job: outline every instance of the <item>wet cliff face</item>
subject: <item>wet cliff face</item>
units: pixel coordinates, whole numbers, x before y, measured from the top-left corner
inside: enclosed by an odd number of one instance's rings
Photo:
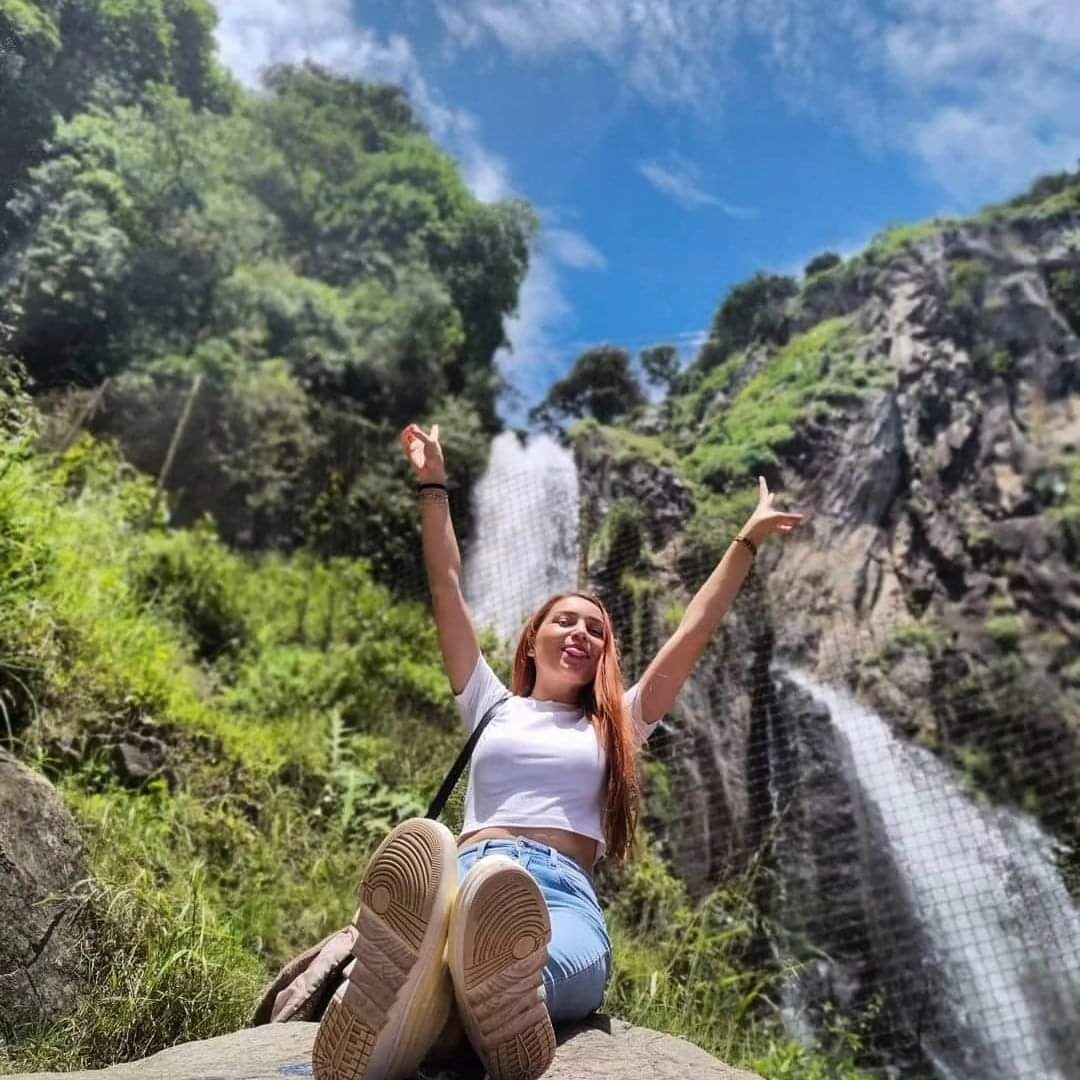
[[[754,830],[763,820],[751,812],[755,784],[751,744],[755,694],[767,686],[771,642],[768,623],[756,617],[761,605],[760,587],[751,579],[740,603],[721,629],[717,641],[687,683],[674,710],[649,743],[650,754],[665,766],[666,777],[663,813],[652,800],[648,825],[692,895],[698,898],[742,868],[756,845]],[[603,597],[621,631],[624,675],[628,684],[638,677],[676,624],[687,596],[679,542],[696,506],[689,488],[674,469],[656,463],[638,449],[630,451],[606,434],[594,431],[576,444],[589,587]],[[710,567],[693,569],[693,578],[703,580]]]
[[[813,516],[809,529],[772,569],[769,586],[787,601],[775,627],[778,651],[798,656],[826,678],[851,685],[906,733],[959,765],[992,796],[1028,806],[1067,844],[1080,842],[1080,539],[1075,522],[1080,493],[1080,342],[1063,311],[1061,282],[1080,265],[1075,222],[1018,228],[964,226],[934,234],[884,266],[854,313],[860,349],[894,376],[894,384],[873,392],[837,422],[808,426],[780,469],[784,486]],[[1064,860],[1069,874],[1077,873],[1076,853]]]

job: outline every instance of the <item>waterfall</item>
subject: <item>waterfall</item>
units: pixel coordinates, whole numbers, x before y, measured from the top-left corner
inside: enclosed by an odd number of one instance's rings
[[[514,639],[527,617],[552,593],[577,588],[578,554],[578,481],[575,463],[570,452],[546,435],[532,437],[524,447],[514,433],[506,432],[493,439],[489,466],[473,494],[473,537],[464,568],[464,589],[478,629],[492,628],[503,642]]]
[[[895,868],[893,887],[879,876],[866,875],[863,904],[887,920],[890,902],[912,920],[924,954],[882,954],[878,970],[915,981],[926,976],[934,986],[932,1024],[908,1016],[912,1028],[923,1028],[923,1046],[943,1078],[959,1080],[1024,1077],[1041,1080],[1075,1080],[1080,1071],[1080,913],[1067,892],[1054,864],[1052,843],[1036,824],[1019,812],[982,806],[963,790],[951,770],[928,750],[902,742],[882,719],[848,695],[821,684],[803,672],[783,668],[783,674],[828,711],[848,761],[847,782],[864,811],[869,844]]]

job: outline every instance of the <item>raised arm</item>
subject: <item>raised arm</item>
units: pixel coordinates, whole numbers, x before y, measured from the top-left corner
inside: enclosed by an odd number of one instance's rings
[[[402,432],[402,443],[419,483],[444,486],[421,489],[421,521],[423,553],[443,661],[454,693],[459,695],[464,689],[480,655],[480,649],[461,585],[461,558],[450,514],[448,496],[445,490],[446,470],[438,434],[438,425],[433,426],[430,435],[413,423]]]
[[[662,718],[673,706],[683,685],[696,665],[724,616],[730,608],[749,571],[757,548],[774,532],[788,533],[803,522],[803,515],[778,511],[773,508],[774,495],[769,492],[764,478],[759,478],[759,503],[738,536],[743,539],[733,541],[714,570],[692,599],[677,629],[661,648],[640,679],[640,696],[642,720],[648,725]]]

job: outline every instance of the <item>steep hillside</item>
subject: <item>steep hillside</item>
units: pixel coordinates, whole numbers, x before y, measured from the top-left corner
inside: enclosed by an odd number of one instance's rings
[[[590,578],[630,627],[625,650],[632,667],[646,661],[752,508],[756,473],[810,518],[795,537],[770,546],[653,749],[667,776],[650,821],[666,855],[696,895],[766,860],[758,896],[769,917],[762,948],[798,971],[785,997],[789,1018],[821,1034],[838,1014],[867,1023],[863,1061],[913,1076],[980,1075],[976,1062],[1007,1075],[1068,1075],[1079,1065],[1066,1031],[1077,1006],[1074,897],[1080,890],[1080,177],[1067,173],[976,219],[891,230],[849,261],[827,258],[800,283],[762,275],[734,289],[719,309],[710,339],[661,404],[624,413],[621,426],[580,423],[573,435],[591,529]],[[1011,1053],[987,1005],[962,992],[1008,970],[1011,1024],[1030,1049]],[[1001,971],[973,975],[971,966],[996,960]]]
[[[1075,849],[1080,827],[1080,436],[1080,180],[1073,176],[1043,199],[1034,194],[965,222],[939,222],[882,233],[865,253],[807,277],[790,297],[759,287],[749,298],[760,308],[743,341],[731,329],[731,297],[718,315],[711,339],[665,401],[622,429],[581,426],[575,440],[588,487],[603,491],[594,513],[633,496],[650,566],[688,586],[707,569],[752,506],[754,476],[760,473],[810,520],[788,544],[771,548],[758,571],[772,601],[772,650],[859,689],[903,730],[962,766],[988,793],[1029,806]]]

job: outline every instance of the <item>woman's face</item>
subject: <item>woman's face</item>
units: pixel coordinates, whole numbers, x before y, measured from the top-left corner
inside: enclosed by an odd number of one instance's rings
[[[586,686],[593,682],[605,639],[605,621],[601,608],[582,597],[570,596],[558,600],[547,614],[538,629],[533,647],[533,653],[538,672],[556,676],[576,686]]]

